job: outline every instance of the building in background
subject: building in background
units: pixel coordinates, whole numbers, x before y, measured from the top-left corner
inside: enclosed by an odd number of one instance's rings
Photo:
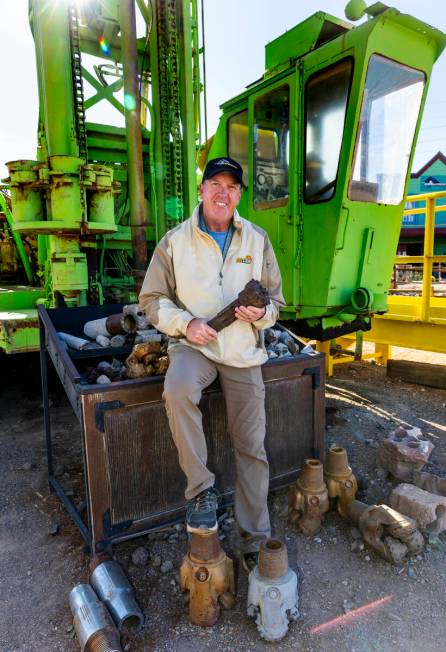
[[[410,195],[414,195],[442,191],[446,191],[446,158],[442,152],[438,152],[417,172],[411,174],[408,191],[408,200],[406,204],[406,209],[424,207],[425,202],[410,201]],[[398,245],[398,255],[422,255],[423,251],[424,236],[425,214],[409,214],[403,216],[400,238]],[[436,201],[436,205],[445,207],[445,211],[437,211],[435,222],[434,256],[446,254],[446,197]]]

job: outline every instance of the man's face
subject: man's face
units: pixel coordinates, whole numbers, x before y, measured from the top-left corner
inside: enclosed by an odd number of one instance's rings
[[[201,184],[200,193],[203,203],[204,217],[224,225],[229,223],[240,200],[241,194],[241,186],[231,173],[225,171],[215,175]]]

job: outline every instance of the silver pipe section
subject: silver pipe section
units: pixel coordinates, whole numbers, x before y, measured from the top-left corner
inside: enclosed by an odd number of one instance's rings
[[[134,592],[120,565],[115,561],[106,561],[98,565],[91,575],[90,582],[99,597],[107,607],[111,615],[119,630],[125,627],[137,632],[143,627],[144,621],[144,616],[134,597]]]
[[[79,584],[71,590],[69,597],[69,602],[73,617],[73,624],[80,646],[82,652],[122,652],[119,638],[119,634],[106,608],[98,599],[98,598],[89,584]]]

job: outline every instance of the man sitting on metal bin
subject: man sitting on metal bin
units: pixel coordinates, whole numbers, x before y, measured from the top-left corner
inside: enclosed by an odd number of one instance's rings
[[[218,377],[225,397],[229,432],[232,439],[236,460],[235,515],[243,542],[243,564],[248,571],[256,564],[260,542],[271,535],[267,501],[269,482],[269,468],[264,446],[265,430],[265,392],[261,368],[267,357],[260,330],[273,326],[278,316],[278,306],[283,303],[280,272],[272,246],[265,231],[240,216],[236,210],[243,188],[243,170],[239,163],[227,156],[207,162],[200,188],[201,201],[191,217],[167,233],[155,249],[138,299],[153,326],[170,336],[169,351],[170,364],[165,378],[164,397],[172,435],[179,454],[179,463],[187,478],[186,498],[189,502],[186,519],[188,531],[216,530],[218,495],[214,488],[214,475],[207,467],[207,450],[199,404],[203,390]],[[235,321],[218,333],[206,323],[231,302],[251,279],[259,281],[269,292],[270,302],[264,309],[251,306],[235,308]]]

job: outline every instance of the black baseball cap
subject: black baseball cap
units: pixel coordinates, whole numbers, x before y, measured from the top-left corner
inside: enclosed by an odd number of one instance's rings
[[[204,170],[202,180],[203,182],[211,178],[221,172],[231,172],[238,182],[244,187],[243,178],[243,170],[241,165],[233,159],[229,157],[219,157],[208,161]]]

